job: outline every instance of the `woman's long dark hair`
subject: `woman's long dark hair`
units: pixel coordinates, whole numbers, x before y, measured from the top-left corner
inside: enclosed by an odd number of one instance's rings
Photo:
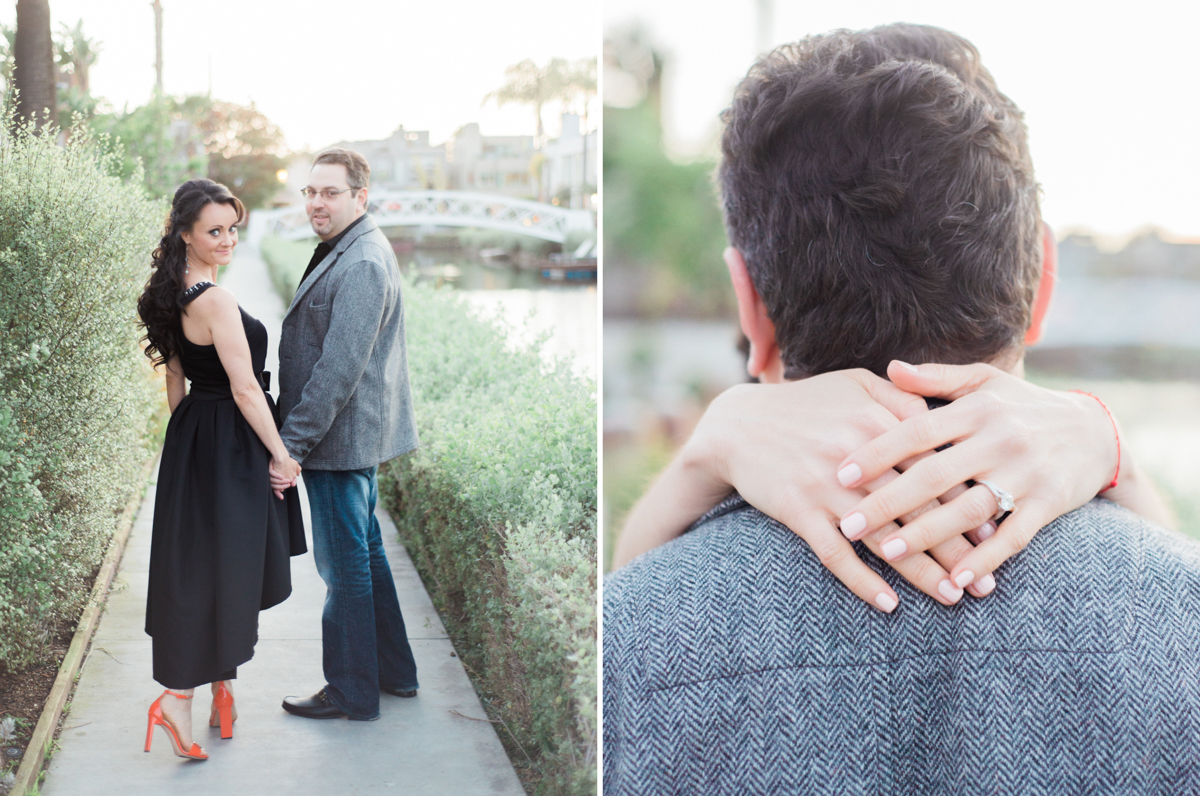
[[[169,361],[180,350],[182,298],[185,289],[186,245],[180,233],[191,228],[204,208],[211,203],[227,204],[237,211],[239,224],[245,217],[245,207],[225,186],[208,179],[195,179],[184,183],[177,189],[159,246],[152,254],[152,272],[137,305],[141,325],[145,330],[144,340],[148,342],[144,351],[156,367]]]

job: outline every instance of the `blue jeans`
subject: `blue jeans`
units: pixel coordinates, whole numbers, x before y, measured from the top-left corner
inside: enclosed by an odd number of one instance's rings
[[[359,470],[341,471],[305,470],[303,476],[310,504],[316,568],[328,588],[322,619],[323,663],[328,699],[354,720],[372,720],[379,717],[380,687],[405,690],[418,688],[416,669],[389,564],[384,551],[380,526],[373,513],[377,498],[376,467]]]

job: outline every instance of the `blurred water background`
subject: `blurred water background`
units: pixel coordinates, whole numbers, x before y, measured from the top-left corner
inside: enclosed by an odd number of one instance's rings
[[[744,360],[736,347],[738,332],[733,295],[721,256],[725,238],[712,184],[716,134],[697,152],[681,153],[670,145],[670,91],[696,76],[672,65],[671,54],[685,33],[649,27],[632,11],[626,19],[610,11],[605,47],[604,188],[603,508],[606,570],[617,530],[629,508],[688,435],[709,401],[724,389],[745,379]],[[1174,508],[1184,532],[1200,538],[1200,265],[1200,239],[1148,224],[1117,234],[1099,234],[1081,225],[1059,230],[1060,281],[1043,343],[1027,353],[1027,378],[1055,389],[1084,389],[1102,397],[1122,422],[1129,448]],[[737,4],[741,12],[752,17],[770,2]],[[1031,122],[1031,141],[1047,140]],[[1114,188],[1114,200],[1135,201]],[[1035,166],[1047,158],[1034,146]],[[745,53],[743,73],[753,59],[752,51]],[[730,93],[741,74],[728,76]]]

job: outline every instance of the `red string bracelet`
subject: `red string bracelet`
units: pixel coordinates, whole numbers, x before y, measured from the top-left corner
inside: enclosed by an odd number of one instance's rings
[[[1093,394],[1082,390],[1070,390],[1070,392],[1086,395],[1097,401],[1104,410],[1112,424],[1117,444],[1117,465],[1116,472],[1110,484],[1101,491],[1102,493],[1111,489],[1117,486],[1120,471],[1121,455],[1120,439],[1115,419],[1107,406],[1100,398]]]

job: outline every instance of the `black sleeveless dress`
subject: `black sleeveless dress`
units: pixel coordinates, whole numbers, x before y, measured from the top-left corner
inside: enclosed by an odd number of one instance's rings
[[[258,612],[286,600],[291,590],[289,556],[307,552],[299,498],[295,488],[288,489],[281,501],[270,490],[268,467],[271,456],[238,408],[215,347],[192,344],[180,332],[180,363],[192,387],[171,416],[166,432],[156,491],[145,630],[153,639],[153,678],[168,688],[185,689],[236,676],[235,667],[251,659],[258,632]],[[250,347],[254,372],[266,392],[264,372],[268,334],[263,324],[241,310],[241,318]],[[184,302],[193,300],[214,284],[203,281],[187,291]],[[268,393],[267,400],[279,424],[275,403]]]

